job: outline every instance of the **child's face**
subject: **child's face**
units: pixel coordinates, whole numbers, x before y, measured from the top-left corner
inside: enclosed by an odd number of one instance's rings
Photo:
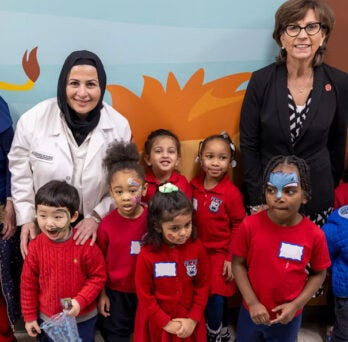
[[[70,223],[75,221],[79,215],[77,211],[72,217],[70,217],[69,210],[65,207],[55,207],[44,205],[38,205],[36,213],[37,219],[38,224],[41,231],[50,239],[54,241],[66,238],[69,233]]]
[[[299,173],[297,167],[292,164],[280,164],[274,169],[270,175],[266,189],[265,196],[267,205],[269,206],[268,214],[271,220],[277,224],[285,226],[291,226],[298,223],[302,217],[299,213],[299,209],[301,205],[306,203],[307,201],[305,194],[301,186]]]
[[[153,144],[151,148],[150,154],[145,156],[145,160],[147,165],[151,166],[155,176],[159,175],[163,176],[166,173],[169,177],[179,162],[179,157],[176,142],[174,138],[166,136],[160,136],[155,138]]]
[[[162,222],[162,235],[164,242],[170,245],[180,245],[185,244],[190,237],[192,233],[192,214],[182,214],[175,217],[170,221]]]
[[[114,200],[117,206],[117,209],[121,216],[129,218],[134,218],[139,216],[142,212],[142,208],[140,204],[142,195],[143,197],[146,193],[146,186],[142,180],[139,177],[136,171],[132,170],[123,170],[115,173],[112,178],[110,186],[110,193]]]
[[[213,180],[220,181],[228,170],[231,160],[231,150],[228,144],[224,141],[220,139],[215,139],[207,142],[204,148],[201,152],[201,162],[202,168],[206,174],[206,178]]]

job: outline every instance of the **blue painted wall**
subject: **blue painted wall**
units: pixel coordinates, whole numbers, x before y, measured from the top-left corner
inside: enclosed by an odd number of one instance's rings
[[[1,47],[0,68],[0,81],[20,84],[26,82],[27,78],[22,68],[21,62],[24,52],[38,46],[37,56],[41,70],[40,77],[31,91],[11,91],[0,89],[0,94],[8,102],[15,121],[25,111],[41,100],[55,96],[57,79],[62,64],[66,56],[73,50],[86,49],[96,52],[101,58],[105,65],[108,77],[108,84],[121,84],[139,95],[143,87],[143,75],[148,75],[165,83],[169,72],[173,71],[180,83],[184,84],[193,73],[200,68],[204,68],[206,82],[231,74],[254,70],[273,61],[278,50],[271,37],[274,21],[274,13],[283,0],[256,1],[214,0],[178,0],[174,1],[158,0],[101,0],[97,1],[79,0],[0,0],[0,43]]]

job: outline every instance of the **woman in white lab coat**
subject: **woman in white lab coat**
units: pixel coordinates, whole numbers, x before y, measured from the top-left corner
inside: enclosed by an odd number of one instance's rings
[[[18,121],[13,142],[9,155],[9,163],[11,174],[12,195],[17,217],[17,224],[22,226],[21,239],[21,249],[24,259],[27,254],[28,239],[36,237],[35,212],[34,197],[37,190],[48,181],[55,179],[65,180],[76,187],[81,198],[80,215],[83,219],[77,224],[74,238],[78,244],[83,244],[91,237],[91,244],[95,242],[98,225],[101,219],[110,209],[101,201],[107,194],[108,190],[102,163],[106,150],[110,143],[116,140],[130,141],[131,137],[131,132],[128,121],[110,106],[103,101],[106,84],[106,74],[102,63],[97,55],[88,51],[75,51],[69,55],[65,61],[60,74],[58,84],[57,98],[45,100],[23,114]]]

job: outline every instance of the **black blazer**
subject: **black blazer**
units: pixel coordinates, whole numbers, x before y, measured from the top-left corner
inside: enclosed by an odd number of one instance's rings
[[[290,136],[289,111],[288,105],[287,72],[286,66],[274,63],[253,73],[247,88],[242,107],[240,126],[240,141],[247,201],[250,205],[262,204],[262,176],[267,162],[275,155],[295,155],[306,160],[310,168],[312,192],[312,198],[303,210],[307,214],[312,214],[326,209],[333,206],[334,189],[343,173],[346,133],[346,126],[348,115],[348,74],[324,64],[315,68],[311,103],[308,114],[296,143],[292,144]]]

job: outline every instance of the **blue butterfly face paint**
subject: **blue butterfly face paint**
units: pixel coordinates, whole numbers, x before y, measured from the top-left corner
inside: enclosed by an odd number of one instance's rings
[[[275,187],[277,190],[277,199],[281,199],[282,191],[284,187],[297,187],[299,184],[299,182],[297,174],[293,172],[291,173],[285,173],[281,171],[276,171],[278,172],[271,173],[269,177],[268,185]]]

